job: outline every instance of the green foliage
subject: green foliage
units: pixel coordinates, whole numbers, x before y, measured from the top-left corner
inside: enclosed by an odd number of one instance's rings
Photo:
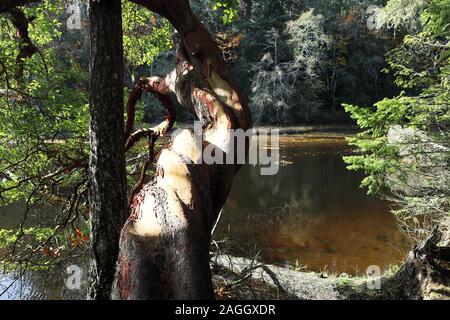
[[[450,20],[450,1],[435,0],[420,14],[422,32],[405,36],[403,44],[388,54],[387,59],[390,66],[389,71],[395,75],[397,84],[407,91],[398,96],[380,101],[372,109],[349,105],[343,105],[364,131],[349,141],[363,153],[359,155],[345,158],[350,169],[363,170],[368,174],[362,185],[369,187],[369,192],[388,194],[398,204],[396,212],[408,231],[421,238],[436,224],[448,219],[450,204],[450,129],[450,35],[444,31]]]
[[[349,117],[341,108],[342,102],[370,105],[384,96],[391,96],[398,93],[391,75],[379,73],[386,66],[384,55],[396,44],[393,35],[385,30],[369,30],[366,24],[367,20],[366,8],[370,5],[383,5],[385,1],[293,1],[280,2],[272,1],[242,1],[240,16],[233,29],[241,33],[243,37],[238,53],[239,57],[234,68],[237,80],[245,95],[250,96],[250,106],[255,114],[256,121],[275,124],[312,122],[327,123],[338,123],[349,122]],[[285,86],[275,81],[276,75],[275,69],[262,71],[261,59],[269,52],[274,62],[283,73]],[[285,103],[279,104],[281,96],[290,97],[292,101],[282,99]],[[276,54],[275,52],[274,33],[278,34]],[[297,74],[292,74],[295,69]]]
[[[370,193],[374,194],[381,191],[387,187],[389,177],[396,172],[401,169],[401,165],[398,161],[398,147],[394,145],[389,144],[387,136],[391,126],[408,121],[407,113],[408,111],[407,107],[401,102],[401,98],[395,99],[385,99],[375,104],[375,110],[344,104],[345,110],[350,113],[357,123],[360,128],[365,130],[354,138],[349,138],[349,143],[357,147],[362,153],[362,155],[344,157],[345,161],[350,164],[348,168],[351,170],[358,170],[363,169],[371,174],[362,181],[362,186],[367,187]]]
[[[429,36],[433,38],[438,37],[444,37],[448,39],[450,36],[450,0],[434,0],[429,3],[427,10],[424,11],[420,17],[421,22],[424,27],[424,33]]]
[[[0,262],[3,273],[6,273],[23,270],[47,270],[61,262],[71,257],[70,254],[78,255],[87,249],[87,245],[89,237],[89,230],[86,225],[82,230],[69,228],[63,229],[58,229],[46,227],[32,227],[10,230],[0,229],[0,252],[3,256],[8,258]]]
[[[239,0],[210,0],[210,4],[213,10],[216,11],[221,11],[222,13],[222,21],[224,25],[230,24],[234,22],[238,16]]]
[[[37,17],[29,27],[29,32],[33,42],[41,51],[25,61],[23,79],[13,79],[11,75],[14,71],[18,49],[14,28],[6,18],[2,18],[0,43],[2,63],[6,66],[6,72],[0,80],[0,88],[8,88],[8,94],[0,96],[0,170],[1,174],[0,189],[3,201],[12,202],[20,198],[36,198],[34,191],[45,187],[32,178],[50,174],[60,166],[57,162],[86,152],[86,147],[84,142],[87,138],[88,126],[88,101],[86,89],[87,75],[81,62],[61,52],[57,42],[61,40],[62,26],[57,17],[61,15],[63,7],[50,1],[43,1],[42,3],[26,9],[24,14]],[[74,176],[61,177],[60,186],[66,186],[72,184]],[[61,143],[62,138],[65,142]]]
[[[147,9],[141,6],[134,4],[129,1],[124,1],[122,6],[123,12],[123,30],[124,34],[123,39],[125,55],[129,64],[134,67],[152,64],[154,59],[160,52],[165,51],[171,48],[171,36],[172,28],[170,24],[167,20],[156,15]]]
[[[75,228],[86,221],[83,217],[83,204],[87,199],[87,166],[89,149],[89,99],[88,32],[82,20],[82,30],[68,30],[64,20],[67,2],[45,0],[22,8],[27,18],[34,17],[28,28],[31,41],[40,51],[24,61],[23,77],[15,78],[16,62],[21,44],[8,14],[0,14],[0,206],[25,200],[28,214],[30,208],[48,203],[59,208],[51,219],[38,228],[25,228],[21,230],[0,230],[0,249],[8,249],[17,242],[14,253],[8,256],[8,260],[25,261],[31,255],[36,255],[37,264],[46,265],[54,258],[62,255],[62,250],[69,249],[67,254],[72,254],[72,246],[89,241],[84,231],[73,234],[71,227]],[[129,70],[149,66],[160,52],[170,49],[172,28],[166,20],[143,8],[124,1],[123,6],[123,20],[125,59]],[[140,166],[146,155],[144,146],[131,151],[128,165],[131,189],[140,170]],[[143,117],[142,110],[138,110],[137,125],[141,123]],[[22,219],[28,220],[27,213]]]
[[[36,228],[32,227],[30,228],[26,228],[23,230],[18,230],[16,229],[12,230],[0,229],[0,249],[4,249],[13,245],[22,237],[32,238],[36,242],[40,242],[44,241],[54,234],[54,230],[50,228]]]
[[[33,201],[38,199],[45,193],[54,189],[68,190],[76,183],[85,178],[85,173],[78,170],[60,170],[71,164],[73,159],[81,159],[88,154],[88,70],[86,56],[87,48],[79,48],[86,30],[68,32],[61,18],[65,11],[65,3],[61,1],[51,1],[47,0],[24,9],[26,16],[36,18],[29,25],[30,40],[39,48],[39,53],[24,61],[25,65],[22,79],[13,79],[19,47],[15,34],[15,29],[7,15],[0,15],[0,42],[1,62],[7,71],[0,76],[0,89],[8,89],[6,95],[0,95],[0,199],[5,203],[11,203],[23,198]],[[124,44],[126,57],[130,69],[153,63],[155,56],[171,47],[170,38],[172,29],[167,20],[156,16],[147,9],[137,6],[127,1],[123,5]]]
[[[202,22],[213,34],[221,32],[228,32],[231,30],[236,30],[239,25],[239,14],[240,0],[191,0],[191,6],[195,14],[200,18]]]
[[[385,26],[388,28],[400,29],[404,29],[410,32],[415,32],[420,30],[420,25],[419,16],[422,11],[427,5],[429,1],[427,0],[390,0],[387,4],[381,11],[378,17],[378,22],[380,26]]]
[[[255,15],[250,25],[245,25],[252,37],[245,37],[241,49],[242,58],[237,62],[236,70],[238,75],[245,73],[251,80],[250,106],[256,115],[256,121],[274,124],[308,122],[342,123],[347,117],[340,106],[344,101],[353,104],[372,104],[381,97],[399,93],[394,86],[391,75],[379,74],[386,65],[384,55],[392,45],[392,36],[385,31],[369,30],[366,24],[366,15],[367,3],[343,3],[335,0],[330,7],[320,3],[307,2],[316,9],[306,9],[292,5],[274,7],[269,4],[253,3]],[[261,61],[254,60],[263,58],[269,52],[277,68],[264,69]],[[278,70],[282,72],[284,81],[275,82]],[[274,43],[274,34],[278,34],[277,49]],[[301,11],[296,14],[292,8]],[[286,22],[280,25],[280,21]]]

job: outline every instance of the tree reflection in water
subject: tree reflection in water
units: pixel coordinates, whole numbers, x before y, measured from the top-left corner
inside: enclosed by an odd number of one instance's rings
[[[336,272],[363,273],[369,265],[378,265],[383,269],[400,262],[409,248],[409,244],[397,228],[395,218],[389,211],[389,206],[387,202],[366,195],[365,190],[358,187],[364,175],[347,170],[341,156],[352,153],[344,139],[329,139],[288,136],[281,138],[281,163],[285,164],[276,176],[261,176],[257,167],[246,166],[238,175],[215,237],[217,239],[229,237],[245,249],[256,248],[260,250],[264,262],[282,265],[300,263],[315,271],[326,269]]]
[[[344,139],[311,139],[304,136],[281,137],[281,168],[277,176],[261,176],[258,167],[244,167],[238,175],[214,239],[232,238],[238,246],[248,252],[261,250],[263,262],[284,265],[298,262],[312,270],[320,271],[326,269],[338,272],[356,273],[364,272],[368,265],[379,265],[382,269],[401,260],[409,245],[397,228],[394,217],[389,212],[388,203],[368,196],[359,186],[363,174],[347,171],[341,156],[351,152]],[[46,271],[29,271],[12,284],[13,276],[0,273],[0,294],[11,284],[10,289],[0,299],[85,299],[85,290],[70,290],[64,285],[67,278],[66,268],[73,264],[79,265],[83,272],[87,271],[88,257],[81,257],[78,262],[68,261],[59,266]],[[13,229],[19,226],[23,204],[19,203],[0,209],[0,229]],[[30,215],[29,224],[35,226],[45,226],[45,222],[55,214],[55,208],[38,208]],[[86,272],[81,280],[86,282]]]

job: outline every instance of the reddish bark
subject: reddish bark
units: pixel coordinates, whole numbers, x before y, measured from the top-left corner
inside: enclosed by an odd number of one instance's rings
[[[21,6],[29,5],[30,4],[39,2],[42,0],[4,0],[0,1],[0,13],[6,12],[16,7]]]
[[[190,7],[188,0],[132,0],[132,2],[142,5],[150,10],[167,18],[178,32],[180,38],[183,43],[185,58],[189,64],[191,64],[196,72],[203,77],[203,85],[198,86],[205,88],[211,87],[212,74],[215,73],[231,86],[231,88],[237,95],[240,102],[244,104],[246,103],[235,86],[230,80],[229,73],[229,68],[223,59],[223,55],[215,42],[205,27],[195,15]],[[245,105],[238,118],[241,126],[247,129],[252,126],[251,115]]]
[[[19,40],[19,52],[16,58],[16,68],[14,74],[14,78],[19,80],[22,78],[24,66],[24,60],[33,56],[38,50],[36,46],[32,42],[29,36],[28,29],[28,25],[34,18],[27,18],[23,12],[19,9],[14,7],[6,11],[11,15],[11,20],[16,29],[16,36]]]
[[[144,85],[142,82],[138,82],[138,83],[134,88],[130,94],[127,104],[127,120],[125,126],[125,131],[124,136],[126,144],[132,133],[134,125],[136,109],[136,103],[141,99],[143,91],[144,91]]]
[[[121,233],[119,262],[112,297],[116,299],[210,299],[214,298],[209,263],[209,246],[212,229],[230,191],[234,176],[239,169],[238,165],[196,164],[204,148],[214,146],[215,152],[224,157],[230,151],[231,139],[228,129],[247,129],[251,127],[251,117],[245,102],[229,79],[227,67],[215,42],[192,11],[187,0],[136,0],[135,2],[167,18],[178,31],[174,40],[177,48],[177,60],[175,70],[164,78],[144,78],[146,90],[155,94],[169,112],[169,116],[162,124],[150,131],[159,134],[172,126],[175,119],[170,98],[171,94],[175,95],[180,104],[202,121],[203,131],[201,146],[197,145],[192,132],[185,130],[172,141],[172,145],[162,151],[157,164],[158,170],[151,183],[144,186],[131,200],[130,216]]]

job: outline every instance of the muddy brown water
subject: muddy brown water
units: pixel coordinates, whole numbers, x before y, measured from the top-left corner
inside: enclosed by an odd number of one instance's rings
[[[341,156],[352,154],[352,150],[342,137],[304,136],[280,136],[281,169],[276,176],[261,176],[259,168],[250,166],[243,168],[235,180],[232,191],[222,216],[218,230],[215,236],[217,240],[230,239],[232,244],[236,243],[249,255],[258,253],[264,262],[280,265],[293,265],[302,266],[309,270],[358,274],[365,273],[368,266],[377,265],[382,271],[402,261],[409,248],[409,243],[398,229],[394,216],[389,211],[389,203],[367,195],[365,190],[359,187],[364,175],[360,172],[348,171]],[[238,255],[240,250],[234,250]]]
[[[342,137],[325,135],[292,135],[280,137],[280,172],[274,176],[261,176],[259,166],[244,166],[237,176],[214,237],[220,246],[231,246],[230,252],[237,255],[251,256],[259,252],[259,258],[266,263],[287,266],[304,266],[307,270],[357,274],[365,273],[367,266],[378,265],[382,271],[402,261],[410,245],[398,229],[395,219],[389,211],[389,203],[366,195],[366,191],[358,187],[364,174],[347,170],[341,156],[352,154],[352,150]],[[29,272],[9,289],[0,299],[15,299],[24,298],[43,299],[84,298],[84,292],[67,290],[64,282],[67,277],[66,266],[62,266],[51,274],[41,271]],[[0,209],[0,229],[13,229],[19,224],[23,210],[21,203]],[[30,225],[45,225],[42,215],[49,216],[54,215],[54,209],[50,208],[32,213]],[[0,291],[11,283],[12,277],[0,271]],[[83,260],[83,283],[86,284],[87,262]]]

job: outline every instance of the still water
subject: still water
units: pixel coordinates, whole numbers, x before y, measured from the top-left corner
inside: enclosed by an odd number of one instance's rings
[[[343,138],[328,138],[322,135],[310,136],[282,136],[280,142],[281,169],[276,176],[261,176],[258,167],[244,167],[238,175],[235,181],[215,238],[220,239],[230,238],[231,242],[240,244],[242,250],[250,254],[259,252],[263,262],[281,265],[304,265],[308,270],[338,273],[364,273],[368,266],[377,265],[383,270],[400,262],[409,248],[408,242],[398,230],[395,219],[389,211],[389,203],[366,195],[366,190],[358,188],[363,177],[362,173],[348,171],[342,159],[342,155],[350,155],[352,151]],[[238,255],[240,250],[234,250]]]
[[[309,270],[339,273],[364,273],[369,265],[378,265],[382,270],[400,262],[409,248],[409,244],[399,231],[394,218],[389,212],[389,203],[366,195],[365,190],[358,188],[363,174],[348,171],[341,157],[353,153],[343,138],[320,135],[293,135],[280,137],[280,172],[274,176],[260,176],[260,168],[249,166],[243,168],[238,175],[214,237],[220,246],[229,246],[232,254],[252,256],[259,252],[259,258],[266,263],[281,265],[302,265]],[[51,272],[39,271],[27,272],[19,281],[12,283],[11,276],[0,273],[0,295],[8,285],[12,286],[0,299],[57,299],[84,298],[84,291],[69,291],[63,282],[67,277],[65,266]],[[0,209],[0,229],[12,229],[19,224],[23,208],[19,204]],[[52,216],[52,209],[34,213],[30,224],[43,225],[43,216]],[[76,263],[87,270],[87,258]],[[85,273],[82,281],[86,283]]]

